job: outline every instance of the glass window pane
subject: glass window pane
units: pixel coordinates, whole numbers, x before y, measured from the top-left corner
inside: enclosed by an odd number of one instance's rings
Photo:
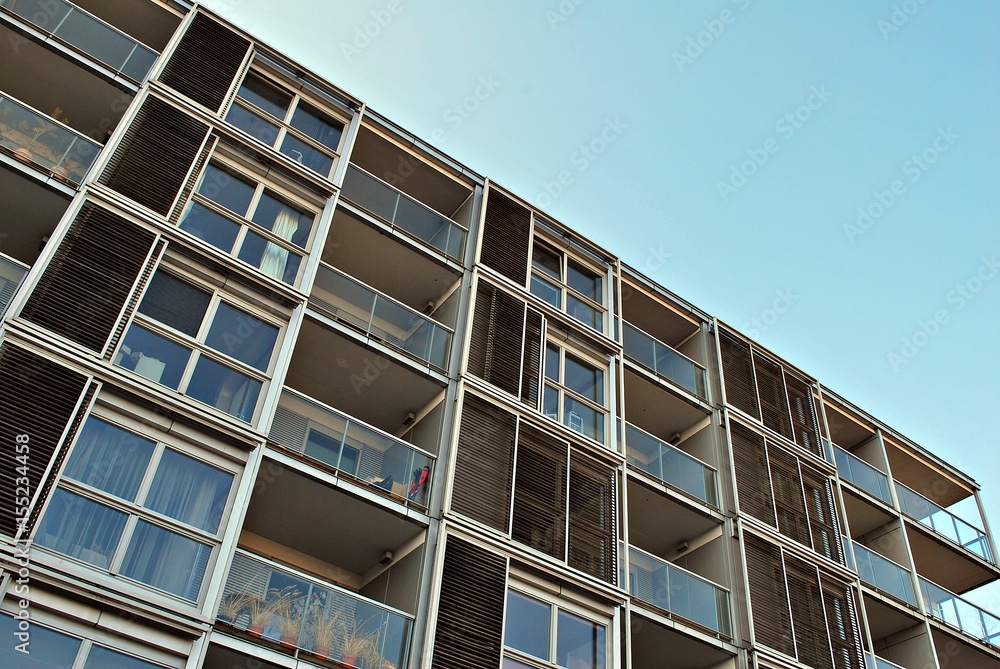
[[[125,576],[191,601],[196,601],[211,552],[211,547],[139,519],[122,565],[121,574]]]
[[[223,207],[241,216],[246,215],[255,190],[254,185],[210,164],[203,175],[201,183],[198,188],[198,193]]]
[[[533,248],[532,261],[532,266],[537,269],[547,274],[558,281],[562,281],[561,270],[561,255],[551,251],[544,247],[537,245]]]
[[[559,393],[557,389],[547,384],[544,389],[543,400],[543,406],[542,411],[547,417],[558,420],[559,400]]]
[[[290,251],[286,248],[265,238],[256,232],[248,231],[241,245],[238,258],[249,264],[262,270],[265,274],[290,284],[294,283],[301,261],[301,255]]]
[[[35,533],[35,544],[46,547],[100,568],[107,569],[120,540],[127,518],[126,514],[113,510],[98,503],[58,488],[53,496]]]
[[[187,207],[179,228],[223,251],[229,253],[232,249],[240,229],[240,225],[226,217],[196,202],[190,202]]]
[[[279,151],[303,165],[325,176],[329,174],[333,165],[333,158],[296,137],[288,132],[283,140]]]
[[[503,660],[502,669],[535,669],[529,665],[523,663],[512,659],[504,657]]]
[[[164,449],[144,506],[182,522],[212,533],[217,531],[227,502],[233,479],[232,474],[170,449]]]
[[[567,313],[578,320],[589,326],[599,330],[603,330],[603,313],[571,294],[567,295]]]
[[[238,104],[234,104],[226,116],[228,122],[248,133],[251,137],[255,138],[269,146],[273,146],[277,138],[279,130],[278,126],[256,115]]]
[[[567,395],[564,399],[564,406],[563,423],[573,429],[600,442],[604,442],[604,414],[583,403],[576,400]]]
[[[560,381],[559,367],[560,363],[559,358],[560,348],[550,345],[546,345],[545,368],[545,377],[556,382]]]
[[[226,303],[220,303],[206,338],[206,344],[214,349],[261,371],[267,370],[277,338],[278,332],[277,328]]]
[[[569,355],[565,355],[564,383],[566,387],[583,396],[602,405],[604,401],[604,372]]]
[[[91,416],[82,429],[65,468],[64,476],[130,501],[134,500],[147,465],[155,447],[155,443]]]
[[[547,604],[514,591],[508,591],[505,634],[504,639],[505,645],[544,660],[549,660],[549,623],[551,607]]]
[[[561,300],[561,289],[552,283],[533,274],[531,278],[531,285],[530,289],[532,294],[540,298],[558,309],[562,309]]]
[[[190,336],[196,336],[207,310],[211,295],[192,286],[167,273],[158,271],[153,277],[139,308],[139,312]]]
[[[272,86],[256,76],[251,75],[247,77],[238,92],[238,96],[249,102],[268,113],[280,119],[284,119],[285,114],[291,101],[290,95]]]
[[[277,235],[277,236],[298,246],[304,248],[308,240],[313,220],[313,216],[295,208],[288,204],[281,201],[265,191],[252,217],[254,222]]]
[[[34,622],[31,623],[28,654],[15,649],[21,642],[14,635],[18,628],[19,622],[10,615],[0,614],[0,665],[6,669],[65,669],[73,665],[81,643],[79,639],[41,626]]]
[[[160,666],[98,645],[92,645],[83,669],[160,669]]]
[[[229,368],[209,358],[202,356],[196,366],[186,392],[188,396],[220,409],[239,419],[247,422],[251,420],[262,386],[261,382]]]
[[[557,653],[556,664],[562,667],[569,667],[573,669],[603,669],[605,665],[605,627],[565,611],[559,611],[557,626]]]
[[[116,364],[133,371],[155,382],[177,389],[191,352],[186,348],[138,325],[133,325],[129,330],[116,357]]]
[[[582,266],[570,260],[567,266],[567,284],[572,288],[583,295],[599,303],[603,304],[602,293],[603,277]]]
[[[308,105],[300,102],[292,116],[290,125],[309,137],[319,142],[333,151],[338,149],[344,125],[337,121],[325,115]]]

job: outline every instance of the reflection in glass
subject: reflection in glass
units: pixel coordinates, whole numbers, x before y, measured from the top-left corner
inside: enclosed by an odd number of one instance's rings
[[[211,547],[142,520],[138,520],[121,569],[122,575],[191,601],[196,601],[211,552]]]
[[[557,644],[557,652],[556,663],[561,667],[569,667],[573,669],[603,669],[605,665],[605,627],[568,612],[561,610],[558,615]]]
[[[64,476],[129,501],[134,501],[144,474],[155,447],[155,443],[97,418],[90,417],[83,427],[63,472]]]
[[[65,669],[73,665],[81,644],[80,639],[50,629],[32,622],[30,632],[30,653],[25,653],[15,649],[21,642],[14,634],[19,631],[19,623],[14,617],[0,612],[0,665],[6,669]]]
[[[262,382],[230,368],[202,355],[198,361],[186,392],[188,396],[210,405],[246,422],[251,420],[262,386]]]
[[[116,359],[116,365],[132,370],[146,378],[174,389],[177,389],[185,367],[190,356],[190,350],[178,344],[152,332],[141,326],[133,324],[123,341]]]
[[[267,371],[278,333],[277,328],[226,303],[221,303],[217,309],[208,333],[205,343],[214,349],[261,371]]]
[[[122,513],[60,488],[53,494],[35,534],[35,544],[45,547],[103,569],[108,569],[121,537],[127,517]]]
[[[549,658],[549,623],[551,608],[548,604],[514,591],[510,590],[507,595],[506,623],[504,641],[505,645],[535,657],[546,660]]]
[[[151,510],[211,533],[217,532],[226,504],[233,479],[232,474],[170,449],[164,449],[144,505]]]

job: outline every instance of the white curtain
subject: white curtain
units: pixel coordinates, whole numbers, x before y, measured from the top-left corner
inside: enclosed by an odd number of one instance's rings
[[[267,274],[279,280],[283,279],[286,265],[289,254],[288,250],[272,242],[267,242],[261,262],[260,268]],[[299,224],[298,217],[295,211],[287,207],[282,207],[277,216],[272,231],[281,238],[290,241],[297,230]]]

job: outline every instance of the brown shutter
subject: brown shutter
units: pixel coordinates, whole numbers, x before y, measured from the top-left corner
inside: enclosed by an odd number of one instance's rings
[[[57,450],[63,433],[73,418],[73,412],[88,382],[85,376],[27,350],[7,343],[0,347],[0,425],[0,533],[13,537],[17,532],[19,522],[28,521],[25,516],[17,517],[17,512],[28,504],[19,504],[20,498],[33,496],[42,483],[42,476]],[[17,444],[18,435],[28,435],[28,460],[18,459]],[[27,495],[23,494],[23,481],[16,480],[24,473],[17,470],[25,466],[29,485]]]
[[[469,372],[513,395],[518,395],[520,388],[521,356],[523,347],[525,303],[502,290],[482,281],[477,289],[472,328],[468,368]]]
[[[431,667],[435,669],[481,669],[498,667],[501,659],[503,620],[505,598],[506,560],[476,545],[450,535],[446,544]]]
[[[565,560],[566,541],[565,534],[568,443],[558,439],[522,421],[519,430],[511,533],[513,539],[561,560]]]
[[[823,591],[828,629],[833,651],[833,658],[835,669],[861,669],[865,668],[857,612],[851,588],[847,585],[821,575],[820,579]]]
[[[843,563],[843,558],[831,479],[802,463],[802,477],[814,550],[819,553],[835,561]]]
[[[519,285],[525,285],[527,279],[531,225],[531,216],[529,211],[495,189],[489,189],[486,207],[481,254],[480,259],[482,263],[509,278]]]
[[[731,421],[731,436],[740,511],[772,526],[776,526],[772,493],[764,437],[737,423]]]
[[[503,532],[507,532],[512,486],[515,429],[515,419],[514,415],[493,406],[489,403],[471,395],[466,395],[463,406],[456,458],[456,466],[451,506],[454,510]]]
[[[155,240],[155,234],[91,203],[87,203],[83,207],[43,273],[21,313],[23,318],[95,351],[101,352],[112,333]]]
[[[155,97],[147,97],[101,176],[99,182],[166,217],[178,194],[208,132],[208,126],[175,107]]]
[[[795,640],[799,661],[817,669],[832,669],[832,661],[826,625],[824,606],[816,568],[786,554],[785,559],[789,598],[791,606]]]
[[[160,78],[161,82],[214,112],[218,111],[235,79],[250,47],[249,41],[203,13],[199,13],[195,17],[168,62]]]
[[[795,442],[807,450],[824,458],[824,456],[819,437],[819,431],[814,402],[811,390],[808,384],[786,372],[785,378],[792,420],[792,425]]]
[[[569,484],[569,526],[568,561],[569,565],[612,584],[616,583],[617,569],[616,478],[614,470],[591,461],[574,450],[571,454]]]
[[[525,333],[523,342],[521,388],[521,400],[530,407],[537,408],[539,396],[539,382],[542,339],[542,318],[539,313],[529,308],[526,315]]]
[[[803,488],[798,468],[798,458],[769,442],[767,450],[770,467],[771,480],[779,531],[784,535],[806,546],[811,547],[809,525],[803,497]]]
[[[720,350],[725,389],[728,404],[743,411],[749,415],[760,419],[760,414],[751,359],[751,350],[748,344],[724,331],[719,331]]]
[[[795,653],[788,604],[788,594],[786,588],[784,571],[780,548],[750,535],[744,535],[744,548],[746,556],[751,609],[753,616],[753,625],[756,642],[791,656]]]
[[[793,436],[782,369],[779,365],[755,353],[753,359],[760,402],[762,422],[768,427],[791,440]]]

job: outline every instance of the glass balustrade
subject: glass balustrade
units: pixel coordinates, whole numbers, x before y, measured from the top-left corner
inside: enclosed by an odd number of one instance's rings
[[[412,624],[411,617],[382,604],[333,585],[282,567],[241,550],[235,554],[217,614],[218,620],[266,643],[278,644],[289,649],[298,649],[325,660],[339,661],[348,666],[377,668],[404,667]]]
[[[0,0],[0,7],[4,7],[40,30],[57,38],[115,71],[139,83],[143,82],[159,54],[105,22],[65,0]]]
[[[1000,618],[980,608],[957,595],[919,576],[920,586],[924,601],[925,610],[928,615],[957,629],[970,636],[1000,649]]]
[[[903,667],[871,653],[865,650],[866,669],[903,669]]]
[[[369,287],[346,274],[327,265],[321,264],[310,298],[310,306],[392,347],[405,352],[443,371],[447,369],[452,341],[452,331],[428,317]]]
[[[717,485],[717,474],[715,469],[671,445],[626,422],[626,441],[627,461],[634,466],[650,474],[670,486],[688,494],[718,509]]]
[[[349,476],[377,492],[381,492],[403,503],[426,507],[435,461],[434,456],[404,441],[375,428],[349,415],[319,403],[286,387],[282,393],[268,437],[270,442],[302,454]]]
[[[727,590],[703,578],[636,548],[630,546],[628,550],[628,588],[632,596],[655,607],[726,637],[731,637],[730,616],[730,596]]]
[[[838,446],[834,446],[835,462],[840,477],[874,496],[887,504],[892,504],[889,489],[888,476],[871,465]]]
[[[0,146],[20,161],[38,166],[54,176],[77,185],[82,183],[87,173],[102,149],[101,145],[47,116],[8,96],[0,95]]]
[[[994,564],[995,560],[985,533],[904,485],[896,481],[897,494],[902,512],[939,535],[961,546],[970,552]]]
[[[862,581],[913,606],[917,605],[911,578],[911,572],[903,567],[856,542],[853,542],[857,571]]]
[[[461,262],[465,247],[467,232],[464,227],[354,165],[350,165],[345,176],[341,196],[395,227],[424,242],[451,258]]]
[[[706,371],[702,366],[665,344],[625,321],[623,327],[623,343],[626,356],[659,376],[669,380],[703,399],[707,399]]]
[[[21,263],[3,254],[0,254],[0,318],[4,315],[13,298],[14,294],[22,281],[28,270],[28,266]]]

